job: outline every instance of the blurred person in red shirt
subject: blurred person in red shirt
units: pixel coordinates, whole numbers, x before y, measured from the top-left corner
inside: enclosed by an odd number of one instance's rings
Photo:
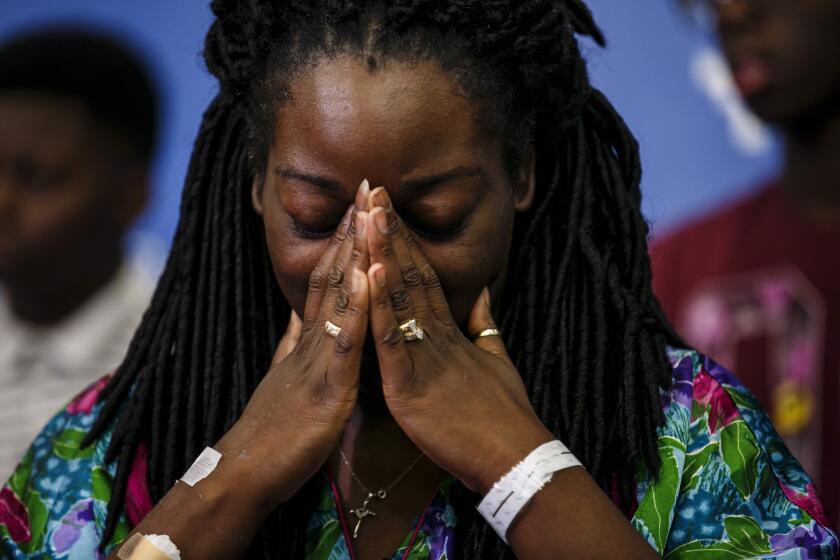
[[[125,234],[143,209],[149,194],[148,180],[157,127],[157,93],[145,68],[134,54],[114,40],[97,33],[68,29],[34,31],[0,44],[0,480],[10,474],[32,438],[57,409],[102,372],[113,369],[120,363],[149,299],[154,281],[126,260],[123,245]]]
[[[778,178],[753,190],[750,194],[657,239],[651,247],[655,290],[666,312],[687,341],[735,370],[768,411],[784,440],[815,481],[833,518],[840,519],[840,262],[840,3],[835,0],[699,0],[713,17],[721,44],[739,92],[757,116],[780,132],[785,148],[784,168]]]

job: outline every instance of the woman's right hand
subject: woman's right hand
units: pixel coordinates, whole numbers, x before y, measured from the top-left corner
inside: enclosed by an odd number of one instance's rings
[[[179,548],[183,558],[211,558],[215,560],[241,558],[264,519],[275,507],[289,499],[321,468],[336,445],[355,405],[364,339],[367,333],[369,292],[366,273],[369,266],[368,245],[364,229],[369,190],[362,185],[355,206],[349,209],[324,255],[312,275],[303,320],[293,314],[286,334],[280,342],[269,370],[255,391],[240,418],[214,447],[223,455],[216,469],[193,487],[183,483],[175,484],[133,531],[143,534],[167,534]],[[326,334],[324,326],[328,320],[342,328],[336,339]],[[116,550],[109,558],[117,558]]]
[[[253,497],[262,501],[269,510],[291,498],[326,461],[337,444],[356,402],[362,351],[367,330],[369,293],[366,272],[369,265],[369,253],[365,230],[368,187],[364,182],[357,197],[357,204],[349,209],[323,256],[311,274],[303,320],[293,312],[287,332],[279,344],[269,371],[256,389],[239,420],[215,447],[223,456],[234,457],[253,487]],[[342,328],[337,337],[329,336],[324,328],[327,320]]]

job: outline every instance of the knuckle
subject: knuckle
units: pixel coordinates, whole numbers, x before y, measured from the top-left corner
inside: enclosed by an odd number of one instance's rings
[[[339,227],[335,232],[330,241],[330,245],[333,247],[337,247],[343,244],[349,234],[349,230],[343,227]]]
[[[363,253],[363,251],[360,247],[354,246],[351,253],[351,262],[352,262],[356,263],[360,261]]]
[[[424,286],[432,288],[439,286],[439,279],[435,271],[431,265],[426,264],[422,268],[419,273]]]
[[[417,243],[414,237],[410,231],[405,228],[403,234],[403,238],[407,246],[411,249],[417,248]]]
[[[324,268],[321,264],[317,264],[310,274],[309,281],[309,291],[315,292],[323,290],[325,284],[326,278]]]
[[[303,334],[308,334],[313,331],[319,322],[319,317],[304,317],[302,320],[302,326],[301,330]],[[302,338],[297,345],[300,346],[306,342]]]
[[[392,210],[386,213],[387,219],[387,223],[388,229],[390,234],[396,234],[400,229],[400,225],[399,220],[395,212]]]
[[[335,355],[339,357],[344,357],[350,354],[353,350],[355,346],[351,337],[345,330],[342,330],[335,339],[334,350]]]
[[[361,311],[359,307],[348,294],[348,304],[346,312],[351,317],[359,315],[360,311]]]
[[[387,331],[381,338],[381,342],[385,347],[393,349],[399,346],[403,341],[403,334],[398,327],[394,326]]]
[[[344,263],[337,259],[331,268],[327,277],[327,283],[330,288],[335,288],[339,286],[343,283],[344,275]]]
[[[401,272],[403,281],[406,287],[410,289],[416,289],[422,287],[423,281],[420,273],[416,266],[412,263],[402,268]]]
[[[378,250],[381,256],[386,257],[384,258],[389,258],[393,256],[393,247],[390,241],[386,239],[378,244]]]
[[[398,287],[391,291],[390,297],[390,301],[392,306],[395,310],[404,310],[408,308],[410,302],[408,294],[403,287]]]
[[[342,290],[337,297],[335,307],[335,311],[337,315],[344,315],[349,308],[350,300],[349,296],[345,290]]]

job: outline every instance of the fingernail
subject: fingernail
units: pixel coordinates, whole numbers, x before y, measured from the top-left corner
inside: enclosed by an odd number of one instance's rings
[[[377,228],[383,235],[387,235],[389,233],[388,222],[387,218],[386,213],[381,207],[376,207],[372,213]]]
[[[389,198],[387,193],[384,187],[378,187],[373,190],[372,195],[372,200],[375,206],[377,206],[387,210],[391,207]]]
[[[354,267],[353,269],[351,281],[350,285],[350,289],[351,293],[357,293],[359,289],[361,283],[359,277],[361,273],[358,269]]]
[[[356,236],[361,239],[365,239],[366,227],[368,212],[361,211],[356,214]]]
[[[378,287],[384,288],[386,283],[386,278],[384,266],[378,263],[373,266],[378,267],[373,273],[374,279]]]
[[[359,209],[363,210],[367,210],[369,205],[369,185],[366,179],[360,185],[357,191],[355,198],[355,204]]]
[[[353,217],[355,210],[355,205],[351,205],[348,209],[344,221],[342,222],[342,226],[345,232],[349,231],[353,222]]]

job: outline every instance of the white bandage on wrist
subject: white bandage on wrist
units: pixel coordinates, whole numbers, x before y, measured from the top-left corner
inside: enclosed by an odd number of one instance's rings
[[[136,533],[124,543],[118,551],[117,556],[120,560],[181,560],[180,552],[168,536],[155,534],[144,535]]]
[[[219,452],[209,447],[206,447],[183,476],[180,480],[190,486],[193,486],[213,472],[217,466],[222,456]]]
[[[144,539],[150,542],[156,548],[166,555],[171,560],[181,560],[180,551],[167,535],[151,534],[144,536]]]
[[[576,466],[582,465],[561,441],[555,440],[538,447],[497,482],[493,486],[476,508],[501,538],[507,543],[507,532],[512,522],[527,503],[551,480],[553,473]]]

